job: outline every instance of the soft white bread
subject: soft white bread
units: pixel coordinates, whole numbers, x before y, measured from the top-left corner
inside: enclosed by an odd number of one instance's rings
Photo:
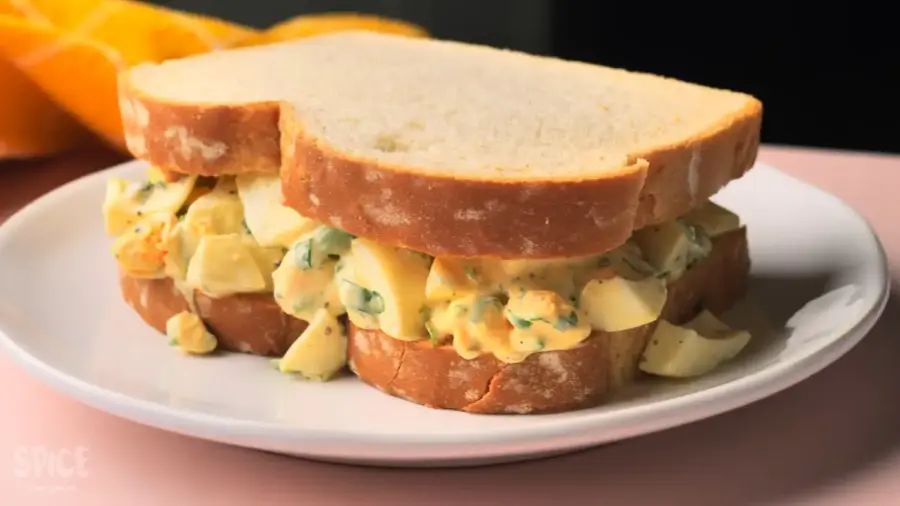
[[[400,341],[376,330],[364,330],[349,325],[349,367],[364,381],[389,394],[430,407],[489,414],[512,413],[516,414],[565,411],[600,404],[616,391],[640,377],[639,360],[655,328],[656,322],[644,326],[613,333],[596,331],[579,346],[568,350],[534,353],[521,363],[505,364],[488,353],[471,360],[462,359],[451,345],[434,347],[427,341]],[[703,308],[717,314],[722,313],[743,296],[750,268],[745,228],[741,228],[713,238],[713,249],[710,255],[669,286],[669,294],[661,318],[674,323],[687,322]]]
[[[165,169],[204,174],[282,170],[286,203],[308,217],[361,236],[439,256],[557,257],[602,252],[622,244],[635,228],[681,216],[751,167],[756,158],[763,107],[754,97],[649,75],[467,44],[348,31],[289,43],[215,53],[133,69],[121,77],[122,112],[129,146],[135,155]]]

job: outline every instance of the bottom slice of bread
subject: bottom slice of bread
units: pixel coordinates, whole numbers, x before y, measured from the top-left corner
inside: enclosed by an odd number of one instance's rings
[[[365,382],[387,393],[425,406],[486,414],[560,412],[598,405],[618,389],[639,378],[638,362],[655,327],[654,323],[645,326],[614,333],[596,331],[578,347],[569,350],[535,353],[518,364],[506,364],[489,355],[483,355],[471,360],[462,359],[451,346],[434,347],[427,341],[406,342],[394,339],[382,332],[349,327],[349,363],[351,370]],[[750,266],[745,228],[741,228],[713,239],[713,253],[669,286],[668,299],[661,317],[673,323],[683,323],[705,308],[717,314],[725,311],[744,295]]]
[[[268,356],[282,356],[306,327],[307,323],[283,313],[271,294],[237,294],[215,299],[198,291],[194,295],[194,303],[196,311],[212,334],[216,336],[219,349]],[[182,311],[189,311],[190,307],[185,297],[170,278],[154,279],[135,278],[119,269],[120,288],[123,298],[147,324],[165,334],[167,320]]]

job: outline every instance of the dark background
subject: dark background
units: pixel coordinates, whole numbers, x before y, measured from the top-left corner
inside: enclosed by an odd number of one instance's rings
[[[612,2],[595,0],[231,0],[155,0],[157,4],[218,16],[262,28],[300,13],[350,11],[373,13],[408,20],[424,26],[437,37],[473,42],[657,73],[713,86],[753,93],[765,103],[763,142],[900,153],[900,28],[900,19],[887,2],[714,2]]]

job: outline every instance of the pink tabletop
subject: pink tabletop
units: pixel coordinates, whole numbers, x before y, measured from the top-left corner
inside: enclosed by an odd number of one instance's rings
[[[0,382],[6,407],[0,414],[0,480],[0,504],[133,505],[366,504],[462,504],[466,501],[485,504],[553,504],[591,504],[737,506],[748,504],[900,505],[900,338],[900,300],[894,299],[873,331],[854,351],[820,374],[772,398],[704,422],[573,455],[529,463],[475,469],[419,471],[370,469],[327,465],[195,440],[120,420],[67,399],[28,376],[6,358],[0,356]],[[767,147],[761,159],[840,196],[864,214],[876,228],[888,252],[894,273],[900,273],[900,203],[895,189],[900,187],[900,157]],[[28,167],[35,180],[21,181],[16,166],[0,165],[0,221],[14,197],[27,190],[34,194],[79,174],[104,156],[65,162],[66,170],[51,162]]]

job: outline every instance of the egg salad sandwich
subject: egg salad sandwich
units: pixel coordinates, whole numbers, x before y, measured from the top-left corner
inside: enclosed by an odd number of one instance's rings
[[[739,354],[751,335],[722,323],[721,314],[743,296],[750,267],[746,231],[738,216],[710,201],[710,197],[754,166],[758,148],[763,106],[751,96],[650,75],[467,44],[347,31],[280,44],[219,52],[133,68],[120,78],[121,109],[130,151],[154,168],[147,181],[110,181],[104,212],[119,267],[123,297],[143,319],[191,354],[223,349],[276,357],[279,370],[313,380],[328,380],[345,368],[382,392],[427,406],[476,413],[533,413],[565,411],[596,405],[646,375],[685,379],[705,374]]]

